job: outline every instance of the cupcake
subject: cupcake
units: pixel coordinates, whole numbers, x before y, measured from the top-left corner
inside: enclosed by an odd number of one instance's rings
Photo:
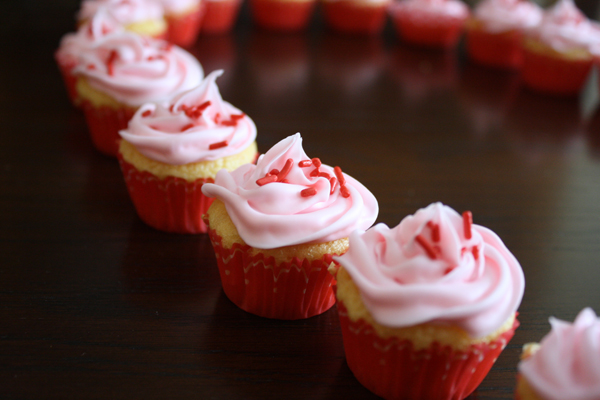
[[[100,11],[78,28],[77,32],[64,35],[61,41],[58,49],[55,53],[55,58],[65,84],[69,98],[73,105],[77,106],[79,102],[75,87],[77,78],[72,72],[75,67],[79,64],[79,56],[97,44],[103,38],[110,33],[122,30],[121,25],[105,11]]]
[[[471,212],[459,213],[440,203],[434,203],[401,221],[397,227],[391,229],[381,223],[365,232],[357,231],[350,235],[348,253],[334,259],[340,266],[337,272],[337,304],[348,366],[361,384],[374,393],[384,398],[454,400],[464,399],[480,384],[518,326],[515,315],[524,291],[524,276],[520,265],[496,234],[484,227],[472,224]]]
[[[600,31],[596,25],[591,23],[575,5],[572,0],[559,0],[553,7],[545,11],[541,22],[538,27],[530,31],[523,42],[524,60],[523,64],[522,77],[524,84],[534,90],[547,93],[561,95],[574,95],[580,92],[590,72],[593,62],[593,57],[590,50],[593,45],[600,42]]]
[[[204,15],[201,26],[201,33],[206,34],[222,34],[231,31],[236,21],[242,1],[240,0],[205,0],[204,5],[205,6]]]
[[[174,44],[184,47],[188,47],[194,44],[199,34],[203,18],[204,4],[203,0],[159,0],[164,9],[164,14],[168,28],[168,40]]]
[[[95,14],[101,11],[106,12],[127,30],[141,35],[159,39],[166,39],[168,34],[167,29],[167,24],[164,18],[164,11],[160,3],[154,0],[84,0],[78,13],[77,18],[80,25],[92,18]]]
[[[458,0],[404,0],[394,2],[389,9],[396,30],[403,41],[416,45],[445,49],[454,47],[457,43],[463,30],[464,24],[469,15],[469,10],[466,4]]]
[[[209,229],[209,235],[215,251],[223,288],[229,299],[243,310],[264,317],[280,319],[301,319],[320,314],[331,308],[335,301],[332,286],[334,279],[327,271],[333,256],[343,254],[348,248],[348,236],[354,229],[366,229],[375,221],[378,211],[377,200],[364,186],[337,167],[333,168],[324,164],[317,158],[310,158],[303,152],[301,134],[296,134],[281,141],[260,157],[256,165],[248,164],[232,172],[219,170],[213,184],[206,184],[201,188],[205,195],[216,198],[205,216]]]
[[[380,34],[386,21],[388,7],[392,0],[325,0],[322,2],[324,17],[326,22],[332,30],[343,33],[354,34]]]
[[[550,318],[551,330],[542,340],[540,344],[532,343],[525,345],[522,359],[518,367],[519,372],[516,393],[516,400],[595,400],[600,399],[600,320],[591,308],[586,308],[579,313],[573,324],[554,318]]]
[[[269,30],[282,31],[299,31],[305,29],[308,25],[313,13],[316,4],[316,0],[250,0],[250,6],[253,20],[258,26]]]
[[[137,109],[145,103],[166,101],[176,94],[199,85],[203,77],[203,70],[197,60],[184,50],[167,42],[145,38],[129,32],[117,32],[106,37],[98,44],[80,55],[80,63],[72,72],[77,76],[76,91],[87,122],[94,145],[101,152],[115,157],[118,149],[119,130],[127,128],[127,124]]]
[[[519,68],[523,62],[522,43],[524,32],[535,27],[540,23],[542,16],[542,9],[534,3],[528,0],[484,0],[476,6],[466,25],[466,37],[467,53],[472,60],[483,65],[502,68]]]
[[[199,233],[208,230],[201,217],[213,201],[202,194],[201,187],[208,182],[213,182],[217,172],[222,169],[231,171],[245,164],[254,162],[257,156],[256,137],[256,127],[252,120],[241,111],[222,99],[215,81],[224,71],[214,71],[197,87],[182,93],[165,103],[148,103],[140,107],[129,123],[127,129],[120,132],[121,138],[118,156],[130,196],[141,219],[150,226],[163,231],[179,233]]]

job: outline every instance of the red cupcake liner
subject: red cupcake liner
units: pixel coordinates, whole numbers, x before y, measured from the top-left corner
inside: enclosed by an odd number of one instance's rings
[[[202,1],[201,6],[196,9],[184,14],[168,16],[166,18],[168,26],[168,33],[169,41],[181,47],[190,47],[195,43],[199,34],[203,20],[204,9],[203,5],[207,2]]]
[[[254,21],[260,27],[271,30],[292,32],[302,30],[307,27],[312,15],[316,2],[312,0],[306,1],[268,0],[250,0],[250,5]]]
[[[87,100],[81,100],[81,107],[84,113],[93,143],[97,150],[106,155],[114,157],[117,156],[120,139],[119,131],[127,128],[129,120],[132,118],[136,110],[132,108],[121,108],[117,109],[106,106],[97,107]]]
[[[200,178],[192,182],[176,177],[171,176],[161,179],[146,171],[139,171],[134,166],[123,159],[120,152],[118,157],[122,172],[131,198],[139,217],[147,224],[156,229],[168,232],[194,234],[207,232],[207,227],[202,218],[203,214],[208,210],[214,199],[205,196],[201,190],[203,183],[214,182],[213,178]]]
[[[511,338],[519,324],[516,319],[511,329],[500,335],[498,339],[488,344],[472,345],[468,351],[457,351],[448,346],[442,346],[436,343],[427,349],[415,350],[411,341],[394,338],[385,339],[378,336],[371,325],[361,320],[354,322],[349,319],[345,305],[339,301],[337,305],[347,362],[354,375],[361,384],[374,393],[387,399],[428,400],[462,400],[475,390],[488,373],[495,361]]]
[[[570,96],[577,95],[582,89],[590,73],[593,63],[592,57],[588,60],[571,60],[559,57],[555,57],[529,50],[526,46],[524,49],[524,59],[522,71],[522,80],[525,85],[534,90],[550,94]]]
[[[523,63],[523,52],[521,44],[522,40],[522,34],[518,31],[514,30],[500,33],[493,33],[480,29],[475,28],[467,30],[466,39],[467,50],[469,57],[477,63],[493,67],[512,69],[517,69],[521,67]]]
[[[212,34],[220,34],[230,32],[237,18],[241,2],[240,0],[208,0],[204,2],[205,6],[204,15],[201,26],[201,33]]]
[[[323,1],[323,10],[326,23],[334,30],[344,33],[353,34],[377,34],[381,32],[385,24],[387,13],[387,4],[383,4],[379,6],[365,6],[351,0],[333,0],[333,1]]]
[[[289,262],[277,263],[273,257],[266,257],[261,253],[251,256],[251,246],[235,244],[230,248],[223,247],[221,237],[209,226],[208,232],[216,255],[223,289],[228,298],[239,307],[248,312],[262,317],[286,320],[303,319],[323,313],[335,304],[335,296],[332,289],[335,279],[327,270],[333,260],[330,254],[325,255],[322,259],[313,261],[295,258]]]
[[[407,12],[393,12],[392,15],[395,28],[402,40],[408,43],[430,47],[448,49],[456,45],[462,33],[465,20],[465,18],[424,16],[416,17]]]

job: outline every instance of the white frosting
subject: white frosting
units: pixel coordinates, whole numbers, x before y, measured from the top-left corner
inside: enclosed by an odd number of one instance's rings
[[[79,20],[86,20],[92,17],[98,12],[103,9],[111,15],[115,20],[124,25],[145,21],[154,20],[163,20],[163,9],[160,3],[154,0],[84,0],[81,5],[78,15]]]
[[[485,30],[494,33],[499,33],[514,30],[525,31],[538,25],[541,21],[543,12],[541,8],[534,3],[527,0],[484,0],[475,7],[473,14],[476,19],[483,23]]]
[[[197,9],[200,5],[202,0],[156,0],[160,2],[163,7],[166,14],[176,14],[191,10]]]
[[[469,9],[466,4],[459,0],[401,0],[393,3],[390,7],[393,12],[401,12],[412,13],[415,19],[422,18],[430,18],[436,15],[453,17],[458,18],[467,18],[469,14]]]

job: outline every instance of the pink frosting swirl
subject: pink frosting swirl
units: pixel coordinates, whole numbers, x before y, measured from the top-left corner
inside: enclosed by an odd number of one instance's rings
[[[393,12],[399,11],[404,12],[414,13],[414,19],[428,17],[428,22],[432,15],[446,16],[464,19],[470,14],[468,6],[461,1],[457,0],[404,0],[394,2],[390,7]]]
[[[163,41],[142,37],[133,33],[123,31],[109,35],[87,51],[80,55],[80,65],[73,70],[74,74],[79,74],[85,77],[90,86],[111,96],[118,101],[136,107],[150,101],[158,102],[166,101],[176,93],[190,89],[200,84],[203,77],[203,70],[197,59],[184,50]]]
[[[536,393],[547,400],[600,400],[600,320],[591,308],[584,308],[576,318],[573,324],[554,318],[550,318],[551,330],[542,340],[538,350],[519,364],[519,371]]]
[[[543,11],[539,6],[532,2],[527,0],[523,1],[519,0],[484,0],[476,6],[473,13],[474,17],[483,23],[486,30],[493,33],[499,33],[514,30],[526,31],[538,25],[542,18]]]
[[[355,229],[365,229],[372,225],[378,215],[378,204],[373,194],[357,181],[340,170],[320,163],[318,159],[310,159],[302,149],[302,136],[298,133],[279,142],[258,159],[257,165],[247,164],[232,172],[222,170],[217,173],[214,184],[204,184],[202,190],[205,195],[222,200],[231,219],[245,243],[256,248],[268,249],[305,243],[320,243],[345,238]]]
[[[154,0],[84,0],[79,11],[77,16],[80,21],[90,19],[97,13],[101,11],[109,13],[116,21],[123,25],[150,20],[159,20],[163,19],[163,9],[160,3]]]
[[[551,47],[556,51],[563,52],[573,49],[589,49],[600,42],[600,30],[597,25],[590,22],[585,16],[576,6],[572,0],[559,0],[554,6],[545,11],[541,22],[536,29],[531,32],[532,36]]]
[[[150,158],[167,164],[178,165],[201,161],[213,160],[238,153],[247,148],[256,139],[256,127],[251,119],[236,108],[222,99],[215,81],[224,71],[218,70],[210,73],[199,86],[176,96],[165,104],[149,103],[140,107],[130,122],[127,129],[120,132],[121,136],[136,147],[139,152]]]
[[[524,277],[520,265],[496,234],[484,227],[472,224],[469,211],[462,216],[452,209],[439,203],[435,203],[404,219],[392,230],[384,224],[379,224],[365,232],[358,231],[351,234],[348,253],[336,259],[348,272],[359,289],[365,306],[378,323],[391,327],[406,327],[424,323],[443,324],[461,327],[473,338],[481,338],[494,332],[515,313],[522,299],[524,288]]]

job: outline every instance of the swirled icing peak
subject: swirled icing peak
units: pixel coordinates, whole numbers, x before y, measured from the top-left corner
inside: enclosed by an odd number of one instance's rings
[[[74,73],[85,77],[90,86],[111,96],[118,101],[136,107],[150,101],[158,102],[167,100],[176,93],[190,89],[200,84],[203,77],[203,70],[196,58],[184,50],[167,42],[143,37],[133,33],[124,31],[108,35],[94,46],[80,55],[80,65],[74,69]]]
[[[249,245],[256,248],[269,249],[304,243],[320,243],[345,238],[355,229],[365,229],[372,225],[378,215],[378,204],[372,193],[356,180],[342,172],[339,167],[333,168],[324,164],[317,158],[308,158],[302,147],[302,139],[299,133],[281,141],[260,157],[256,165],[247,164],[232,172],[222,170],[217,173],[214,184],[204,184],[202,190],[205,195],[218,198],[225,204],[227,211],[241,238]]]
[[[78,13],[78,19],[81,21],[92,18],[95,14],[101,11],[109,13],[117,22],[123,25],[127,25],[133,23],[151,20],[159,20],[163,19],[163,8],[159,2],[152,0],[84,0]]]
[[[549,9],[545,11],[541,22],[538,26],[531,34],[536,38],[557,51],[564,52],[573,49],[589,49],[600,42],[600,30],[597,25],[592,23],[586,17],[576,6],[572,0],[559,0],[556,4]]]
[[[401,1],[395,1],[391,6],[391,10],[396,11],[405,11],[419,14],[412,15],[415,19],[422,17],[422,14],[427,14],[440,15],[464,19],[467,18],[470,12],[468,6],[461,1],[457,0],[403,0]]]
[[[472,214],[466,211],[462,216],[449,207],[437,202],[403,219],[393,230],[384,224],[379,224],[365,232],[358,231],[351,233],[348,253],[335,259],[348,272],[359,289],[364,304],[375,320],[382,325],[392,327],[406,327],[424,323],[443,324],[461,327],[473,338],[481,338],[494,332],[515,313],[523,296],[524,278],[520,265],[496,234],[486,228],[472,223]]]
[[[222,99],[215,81],[224,71],[218,70],[208,75],[199,86],[177,95],[165,103],[149,103],[140,107],[130,122],[127,129],[120,132],[121,136],[136,147],[139,152],[155,160],[174,165],[179,165],[201,161],[213,160],[238,153],[248,147],[256,139],[256,127],[252,120],[238,109]]]
[[[600,320],[591,308],[586,308],[578,314],[573,324],[554,318],[550,318],[551,330],[542,340],[537,351],[519,363],[519,371],[536,393],[546,400],[600,400]]]
[[[530,29],[538,25],[542,18],[542,9],[534,3],[528,0],[484,0],[475,7],[473,14],[476,19],[484,24],[484,28],[489,32],[498,33],[516,29],[522,31]]]

